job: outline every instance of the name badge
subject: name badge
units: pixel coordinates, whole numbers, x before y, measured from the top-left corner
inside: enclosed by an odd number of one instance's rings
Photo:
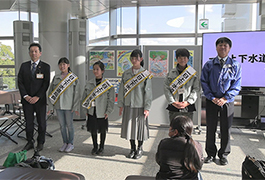
[[[94,107],[95,107],[95,101],[92,101],[92,102],[91,106]]]
[[[182,87],[182,89],[181,87],[178,91],[178,94],[183,94],[185,90],[186,89]]]
[[[44,75],[42,74],[36,74],[36,78],[39,79],[43,79],[44,77]]]

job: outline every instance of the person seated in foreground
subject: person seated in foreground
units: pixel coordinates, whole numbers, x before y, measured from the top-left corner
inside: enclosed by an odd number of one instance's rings
[[[202,147],[200,143],[192,139],[191,134],[193,130],[193,122],[189,117],[185,116],[177,116],[171,121],[168,135],[171,138],[166,138],[160,141],[156,155],[156,161],[160,167],[160,169],[156,176],[156,179],[192,179],[196,180],[196,179],[200,180],[202,179],[199,171],[202,167],[203,163],[203,154]]]

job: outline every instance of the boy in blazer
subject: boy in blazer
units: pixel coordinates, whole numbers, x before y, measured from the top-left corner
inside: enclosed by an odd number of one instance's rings
[[[31,150],[34,146],[33,142],[34,142],[33,136],[34,134],[34,112],[36,115],[38,126],[37,149],[39,151],[43,150],[43,145],[45,141],[46,125],[46,107],[47,103],[46,92],[49,86],[50,80],[50,65],[40,60],[40,57],[42,53],[40,44],[36,43],[32,43],[29,47],[29,54],[32,60],[22,63],[18,75],[18,86],[21,96],[21,100],[24,114],[26,122],[26,137],[28,142],[22,150]]]

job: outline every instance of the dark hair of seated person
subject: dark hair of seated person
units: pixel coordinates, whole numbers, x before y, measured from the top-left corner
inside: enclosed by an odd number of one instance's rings
[[[184,154],[183,163],[186,168],[190,171],[196,173],[201,169],[201,161],[196,149],[195,143],[191,136],[193,129],[193,124],[192,120],[188,117],[184,116],[177,116],[171,121],[170,126],[172,129],[173,130],[177,130],[178,132],[179,133],[175,136],[184,137],[188,140],[187,141],[185,147]]]

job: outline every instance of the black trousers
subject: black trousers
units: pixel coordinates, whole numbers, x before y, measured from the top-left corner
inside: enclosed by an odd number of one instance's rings
[[[37,142],[40,144],[44,144],[45,140],[46,126],[46,104],[43,105],[38,103],[31,105],[33,104],[25,103],[23,105],[23,109],[26,122],[26,137],[28,142],[32,142],[34,134],[34,121],[35,115],[34,117],[34,112],[36,113],[36,117],[38,125],[38,133]]]
[[[218,122],[219,117],[220,117],[220,129],[221,145],[219,150],[218,151],[218,157],[220,158],[224,157],[226,159],[231,150],[230,143],[230,133],[233,119],[234,111],[234,102],[228,103],[227,103],[222,107],[219,106],[215,104],[211,101],[207,99],[206,102],[206,122],[207,126],[206,139],[206,149],[205,149],[208,156],[212,156],[215,157],[217,153],[217,148],[215,143],[216,141],[216,133]],[[218,116],[219,112],[220,116]]]

